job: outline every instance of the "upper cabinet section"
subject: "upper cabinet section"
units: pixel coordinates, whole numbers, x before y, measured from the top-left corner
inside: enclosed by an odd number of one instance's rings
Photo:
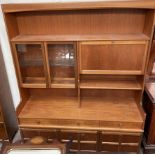
[[[144,73],[144,70],[147,51],[147,42],[143,41],[100,41],[96,42],[82,42],[81,41],[79,50],[80,64],[80,73],[83,74],[135,74],[139,75]]]
[[[11,41],[24,41],[22,42],[31,41],[85,41],[89,40],[93,41],[106,40],[150,40],[150,33],[146,30],[150,30],[147,20],[151,18],[151,15],[153,11],[144,9],[116,9],[111,9],[87,10],[75,10],[69,11],[71,10],[51,11],[33,11],[29,12],[7,13],[5,14],[6,20],[6,24],[14,26],[10,28],[8,33],[10,37]],[[148,20],[150,21],[154,19]]]
[[[147,5],[153,6],[153,1],[142,1],[145,3],[140,3],[139,0],[136,1],[132,0],[132,2],[126,1],[117,1],[117,6],[115,2],[106,1],[99,7],[100,2],[94,4],[98,5],[94,10],[88,5],[91,3],[80,3],[79,9],[74,8],[76,3],[72,4],[72,8],[70,3],[63,4],[65,9],[54,9],[48,4],[16,5],[12,5],[12,8],[6,5],[3,7],[6,24],[7,25],[9,38],[14,46],[13,54],[17,60],[17,68],[19,72],[19,78],[22,87],[31,88],[77,88],[80,80],[79,76],[82,74],[123,75],[121,76],[127,75],[140,76],[145,74],[146,61],[147,59],[150,40],[152,39],[152,30],[154,19],[154,10],[149,8]],[[109,7],[105,8],[103,4],[106,4],[109,3]],[[29,60],[29,56],[30,54],[33,61]],[[59,4],[55,4],[55,8],[58,8]],[[146,6],[142,6],[142,4],[146,4]]]

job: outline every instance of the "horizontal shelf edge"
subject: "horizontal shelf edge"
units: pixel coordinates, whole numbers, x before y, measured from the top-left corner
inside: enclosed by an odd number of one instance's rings
[[[113,8],[143,8],[154,9],[155,7],[154,0],[140,0],[142,1],[136,0],[129,1],[123,0],[119,1],[107,0],[102,1],[104,0],[98,1],[100,0],[93,0],[95,1],[79,2],[61,2],[63,1],[57,2],[46,3],[26,4],[4,4],[2,5],[2,9],[4,13],[19,12],[37,11],[62,10],[73,10],[90,9],[96,9]]]
[[[65,88],[63,89],[68,88],[75,88],[75,84],[51,84],[51,88]]]
[[[28,84],[25,83],[21,84],[21,87],[24,88],[47,88],[46,85],[47,84]]]
[[[114,70],[116,71],[112,70],[82,70],[81,69],[80,74],[98,74],[113,75],[143,75],[143,72],[141,71],[126,71]]]
[[[96,40],[100,41],[102,40],[103,41],[113,40],[120,41],[146,41],[150,40],[150,38],[144,34],[112,34],[94,35],[84,35],[80,34],[82,35],[19,35],[10,40],[13,42],[26,42],[30,41],[37,42],[41,41],[40,42],[60,41],[98,41]]]
[[[107,131],[113,131],[117,132],[115,131],[120,132],[118,131],[125,132],[133,132],[137,133],[135,132],[140,133],[138,132],[143,133],[144,130],[140,129],[128,129],[124,128],[124,129],[119,128],[115,128],[101,127],[84,127],[86,126],[82,127],[77,127],[69,126],[71,127],[65,126],[60,126],[46,125],[42,126],[44,125],[36,125],[30,124],[32,125],[26,124],[19,124],[19,127],[22,128],[47,128],[47,129],[51,128],[64,129],[75,129],[79,130],[77,129],[84,130],[92,130]]]
[[[125,88],[117,87],[119,88],[109,87],[88,87],[80,86],[80,89],[104,89],[117,90],[142,90],[142,88]]]

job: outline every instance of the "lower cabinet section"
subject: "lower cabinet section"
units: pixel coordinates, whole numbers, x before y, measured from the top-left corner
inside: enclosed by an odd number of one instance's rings
[[[75,130],[71,130],[51,129],[32,129],[22,128],[21,131],[22,134],[24,139],[33,138],[31,137],[38,136],[42,136],[46,138],[50,141],[54,140],[52,139],[57,139],[63,143],[66,143],[69,147],[70,152],[92,152],[113,153],[137,153],[139,150],[139,145],[141,141],[141,133],[136,133],[112,132],[91,131]]]

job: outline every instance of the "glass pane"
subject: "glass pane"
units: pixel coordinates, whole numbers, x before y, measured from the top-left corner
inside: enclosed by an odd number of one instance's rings
[[[19,62],[20,67],[21,71],[21,75],[22,77],[23,83],[45,83],[44,66],[43,62],[43,58],[41,46],[40,44],[17,44],[16,46]]]
[[[74,68],[75,61],[74,56],[75,58],[74,45],[72,44],[48,44],[48,54],[50,67],[51,81],[53,83],[60,83],[58,84],[65,83],[70,83],[74,84],[75,82],[75,78],[74,80],[75,75]]]

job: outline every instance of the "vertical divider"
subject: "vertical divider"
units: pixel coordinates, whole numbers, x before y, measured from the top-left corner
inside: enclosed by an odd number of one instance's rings
[[[78,96],[78,106],[80,109],[81,105],[81,99],[80,86],[80,59],[79,54],[80,46],[79,48],[80,44],[81,43],[77,42],[77,46],[76,51],[77,55],[76,53],[77,58],[75,59],[79,60],[77,62],[77,82]]]
[[[51,82],[50,69],[49,64],[48,53],[47,44],[45,41],[43,47],[44,45],[44,51],[45,63],[46,73],[47,85],[49,89],[51,86]]]
[[[73,43],[74,47],[74,56],[75,54],[74,59],[74,66],[75,80],[75,88],[78,88],[78,56],[77,52],[78,48],[77,46],[77,42],[75,42]]]
[[[20,87],[23,83],[22,75],[21,74],[19,62],[16,48],[16,43],[12,43],[13,56],[15,61],[15,66],[18,76],[17,77],[19,81],[19,82]]]

